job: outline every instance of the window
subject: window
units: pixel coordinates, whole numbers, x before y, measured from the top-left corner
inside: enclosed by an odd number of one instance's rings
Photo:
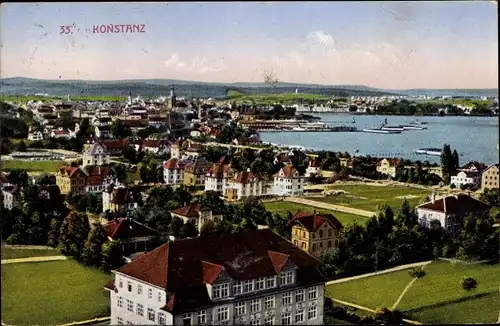
[[[122,279],[119,279],[119,287],[122,288],[123,288],[123,283]]]
[[[253,280],[248,280],[244,282],[243,291],[245,293],[253,291]]]
[[[153,290],[152,289],[148,289],[148,299],[152,299],[153,295]]]
[[[188,314],[183,314],[183,324],[184,326],[188,326],[192,325],[192,314],[190,313],[186,313]]]
[[[310,289],[309,287],[308,294],[308,299],[311,300],[317,299],[318,296],[317,291],[317,287],[311,287]]]
[[[238,316],[245,315],[245,302],[239,302],[234,305],[234,312],[235,316]]]
[[[142,294],[142,287],[143,286],[139,285],[137,287],[137,292],[138,294]]]
[[[131,282],[127,282],[128,291],[131,292],[132,292],[132,286]]]
[[[213,298],[215,299],[229,296],[229,284],[226,283],[226,284],[215,285],[213,288]]]
[[[133,312],[133,301],[127,299],[127,311],[132,312]]]
[[[290,305],[292,301],[291,300],[291,292],[287,292],[287,293],[282,294],[282,304],[285,305]]]
[[[266,317],[264,321],[264,325],[274,325],[274,317]]]
[[[251,325],[260,325],[260,319],[255,319],[251,321]]]
[[[295,316],[295,323],[299,323],[304,321],[304,311],[302,310],[297,310]]]
[[[160,290],[158,293],[158,302],[162,302],[162,293]]]
[[[312,251],[316,251],[316,244],[313,244],[312,247]]]
[[[200,310],[202,311],[198,311],[197,316],[197,324],[205,324],[206,322],[206,310]]]
[[[129,325],[133,325],[133,323],[129,321],[127,321],[126,324]]]
[[[137,309],[136,311],[137,315],[142,316],[144,316],[144,307],[143,305],[138,303],[137,305]]]
[[[158,314],[158,323],[161,325],[166,325],[166,318],[164,313],[160,312]]]
[[[216,309],[216,320],[220,322],[221,321],[225,321],[229,320],[229,318],[228,307],[220,307]]]
[[[261,278],[260,278],[256,280],[255,285],[255,290],[260,290],[264,289],[265,281],[265,277]]]
[[[233,295],[237,295],[242,293],[242,283],[239,281],[238,281],[233,284]]]
[[[250,302],[250,313],[255,313],[260,311],[260,299],[252,299]]]
[[[274,296],[267,296],[265,299],[265,307],[266,311],[268,309],[273,309],[275,305],[275,301]]]
[[[287,272],[282,272],[280,275],[280,281],[281,285],[288,285],[293,283],[293,271],[285,271]]]
[[[295,300],[297,303],[300,302],[304,301],[304,290],[302,289],[296,291]]]
[[[272,277],[268,277],[267,280],[266,284],[266,288],[274,288],[276,285],[276,276],[270,276]]]
[[[308,312],[308,320],[316,319],[317,317],[317,307],[309,307]]]
[[[329,249],[332,245],[332,242],[330,241],[328,241],[328,245],[327,245]]]
[[[306,248],[306,243],[304,242],[301,243],[301,248],[304,249]]]
[[[123,297],[119,296],[118,297],[117,302],[117,306],[121,308],[123,307]]]
[[[298,241],[296,240],[294,240],[294,245],[297,246],[298,246]]]
[[[124,320],[120,317],[118,317],[117,320],[117,324],[119,325],[123,325],[124,324]]]
[[[152,308],[148,308],[148,319],[149,321],[153,321],[154,323],[155,319],[155,314],[153,309]]]
[[[284,325],[290,325],[291,323],[291,314],[289,313],[285,313],[283,314],[282,315],[282,320],[281,324]]]
[[[328,229],[328,237],[332,237],[333,235],[333,230],[332,229]]]
[[[320,229],[319,232],[319,238],[323,238],[323,230]]]

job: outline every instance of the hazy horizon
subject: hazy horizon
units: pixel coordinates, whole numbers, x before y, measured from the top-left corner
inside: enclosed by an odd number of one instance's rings
[[[273,70],[277,78],[285,83],[329,85],[359,85],[383,89],[498,89],[498,37],[497,6],[489,2],[355,2],[181,3],[4,3],[0,8],[2,78],[17,77],[54,80],[75,80],[104,81],[150,79],[167,79],[224,84],[237,83],[262,83],[264,70]],[[144,24],[146,33],[124,34],[92,34],[92,26],[102,24]],[[59,34],[61,25],[74,24],[81,30],[73,35]]]

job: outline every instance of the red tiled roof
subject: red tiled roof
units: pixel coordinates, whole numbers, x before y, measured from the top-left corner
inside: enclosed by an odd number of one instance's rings
[[[199,174],[203,174],[206,173],[206,169],[210,166],[210,162],[203,158],[198,158],[194,161],[186,164],[184,170],[189,173]],[[199,170],[201,171],[196,171]]]
[[[418,206],[416,207],[426,209],[442,212],[448,214],[452,214],[463,215],[468,213],[472,213],[491,209],[491,206],[487,204],[477,200],[467,195],[463,194],[460,194],[456,196],[448,196],[435,200],[434,203],[431,201]]]
[[[173,169],[180,169],[184,167],[184,163],[178,158],[172,158],[164,162],[163,167],[170,170]]]
[[[138,201],[140,196],[138,192],[135,188],[123,187],[119,188],[117,188],[113,189],[111,202],[114,204],[121,205],[133,203]]]
[[[176,209],[171,212],[173,213],[181,216],[188,217],[197,217],[199,216],[199,212],[202,211],[211,210],[207,207],[202,206],[204,205],[198,204],[189,204],[189,205],[182,207]]]
[[[237,173],[233,179],[233,182],[245,184],[253,182],[257,182],[257,181],[261,180],[261,179],[260,175],[247,171],[242,171]]]
[[[123,149],[124,145],[124,144],[123,140],[113,139],[109,139],[111,140],[105,140],[102,142],[105,148],[108,149]],[[127,141],[129,140],[124,139]]]
[[[282,168],[279,172],[274,175],[275,176],[280,176],[280,172],[283,171],[284,175],[284,178],[293,178],[295,173],[297,172],[297,171],[292,164],[288,164],[283,167]]]
[[[143,237],[156,236],[158,232],[142,224],[130,219],[120,218],[107,223],[103,227],[107,236],[114,240],[121,239],[126,239],[130,238]]]
[[[63,165],[59,170],[61,174],[65,174],[71,177],[76,173],[78,172],[83,173],[78,167],[74,167],[66,165]]]
[[[164,141],[162,140],[148,139],[146,139],[142,141],[142,147],[156,148],[159,147],[164,144]]]
[[[330,214],[317,214],[309,212],[297,212],[293,218],[289,221],[288,225],[291,226],[297,222],[303,225],[309,232],[313,232],[317,230],[323,223],[327,222],[331,223],[334,228],[342,230],[343,226],[334,215]]]
[[[309,164],[310,167],[318,168],[321,167],[321,163],[319,159],[320,158],[315,158],[311,160]]]
[[[268,229],[221,235],[212,235],[190,239],[169,242],[153,250],[138,257],[128,264],[115,271],[166,289],[170,296],[164,309],[174,314],[197,310],[204,307],[213,305],[207,293],[206,283],[212,282],[223,269],[232,279],[240,281],[276,275],[289,261],[298,267],[297,282],[298,286],[304,286],[322,283],[326,281],[317,269],[319,261],[307,253],[301,250],[288,241]]]
[[[487,166],[483,163],[481,163],[476,161],[472,161],[464,165],[461,169],[471,169],[475,168],[476,170],[481,171],[487,168]]]

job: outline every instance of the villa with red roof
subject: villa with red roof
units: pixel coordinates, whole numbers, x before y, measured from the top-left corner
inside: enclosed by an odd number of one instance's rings
[[[233,178],[229,179],[227,185],[223,186],[223,193],[226,199],[230,201],[233,200],[241,200],[248,197],[252,196],[256,197],[263,196],[270,194],[269,190],[272,188],[265,176],[251,172],[248,170],[235,173]]]
[[[288,164],[283,166],[279,172],[274,175],[273,194],[279,196],[299,196],[303,194],[304,190],[305,181],[306,177],[302,175],[302,177],[292,164]]]
[[[292,229],[292,233],[291,237],[292,243],[302,250],[306,251],[312,255],[319,258],[323,256],[329,249],[338,247],[341,240],[341,233],[343,229],[343,226],[333,214],[319,214],[315,212],[297,212],[294,217],[290,220],[288,224]]]
[[[110,241],[118,241],[122,247],[123,252],[126,254],[141,252],[153,249],[154,241],[158,236],[158,233],[153,229],[131,219],[123,218],[118,218],[103,225],[103,227],[107,236]]]
[[[314,175],[319,176],[321,175],[321,170],[322,172],[321,165],[321,161],[318,159],[320,158],[314,158],[309,161],[309,164],[306,170],[305,176],[308,177],[309,177],[314,174]]]
[[[189,204],[189,205],[172,210],[171,213],[172,217],[176,216],[182,219],[184,223],[191,223],[197,228],[199,233],[201,231],[201,227],[208,221],[217,222],[223,220],[223,215],[220,213],[212,210],[208,207],[204,206],[200,204]]]
[[[188,325],[200,324],[215,325],[299,325],[323,325],[324,292],[326,280],[319,271],[319,261],[307,253],[268,229],[221,235],[213,235],[169,242],[149,252],[143,254],[124,266],[113,271],[114,277],[105,286],[110,296],[111,324]]]
[[[416,207],[419,223],[424,226],[429,227],[432,220],[438,220],[443,228],[450,233],[456,235],[462,226],[464,215],[473,214],[476,216],[488,216],[490,212],[491,206],[465,194],[457,194],[443,197],[438,199],[437,200],[433,194],[431,201],[427,202]]]
[[[385,158],[383,159],[377,163],[376,171],[382,174],[384,174],[393,178],[395,178],[397,174],[399,171],[399,166],[401,162],[399,159],[389,159]]]

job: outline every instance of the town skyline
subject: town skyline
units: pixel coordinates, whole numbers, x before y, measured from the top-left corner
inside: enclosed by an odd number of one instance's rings
[[[87,4],[5,4],[1,6],[2,48],[2,78],[21,77],[42,79],[85,80],[168,79],[215,83],[262,83],[265,70],[273,70],[280,81],[291,83],[329,85],[361,85],[386,89],[410,89],[423,88],[446,89],[483,89],[498,88],[497,7],[490,2],[416,3],[308,3],[270,3],[209,3]],[[92,33],[92,27],[109,24],[143,24],[145,33]],[[59,34],[61,25],[75,25],[73,35]]]

